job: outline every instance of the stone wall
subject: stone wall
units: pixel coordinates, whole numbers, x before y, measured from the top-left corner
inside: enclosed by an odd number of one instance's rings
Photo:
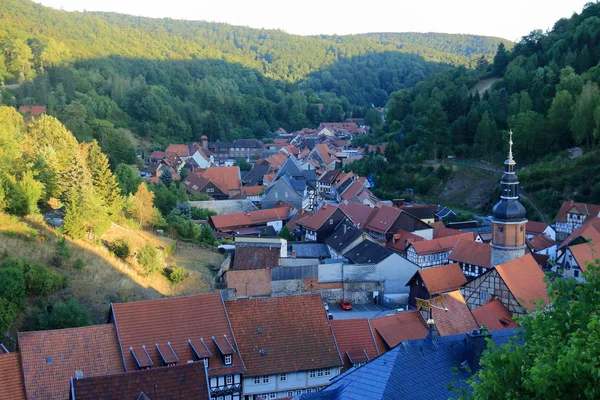
[[[299,279],[297,280],[271,281],[271,296],[280,296],[313,293],[321,293],[325,301],[331,303],[336,303],[345,298],[349,300],[354,304],[365,304],[373,302],[372,292],[380,290],[381,284],[377,282],[353,282],[345,283],[343,288],[332,288],[316,290],[307,290],[305,284],[305,280]]]

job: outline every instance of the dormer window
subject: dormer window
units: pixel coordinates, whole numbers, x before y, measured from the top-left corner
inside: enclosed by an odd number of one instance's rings
[[[231,365],[232,363],[232,355],[229,354],[224,356],[224,364],[227,365]]]

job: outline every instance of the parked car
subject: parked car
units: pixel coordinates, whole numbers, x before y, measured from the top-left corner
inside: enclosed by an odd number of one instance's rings
[[[340,308],[341,306],[342,310],[346,310],[347,311],[352,310],[352,306],[350,301],[348,300],[342,300],[340,303]]]
[[[324,301],[323,304],[326,311],[329,311],[329,307],[328,303]]]

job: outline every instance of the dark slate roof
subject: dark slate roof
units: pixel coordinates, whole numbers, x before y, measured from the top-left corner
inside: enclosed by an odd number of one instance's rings
[[[379,263],[394,253],[394,252],[380,245],[369,240],[365,240],[344,254],[344,257],[356,264],[371,263]]]
[[[263,178],[270,170],[270,165],[266,164],[255,164],[253,168],[242,178],[242,182],[244,186],[254,186],[262,184]]]
[[[233,147],[254,148],[259,149],[263,149],[264,145],[262,141],[255,139],[239,139],[233,142]]]
[[[316,187],[317,178],[316,173],[314,170],[303,170],[303,175],[306,180],[311,186]]]
[[[292,251],[296,253],[296,258],[330,258],[331,256],[327,245],[320,243],[293,243],[292,246]]]
[[[320,392],[300,395],[293,399],[298,400],[361,400],[367,398],[371,400],[436,399],[444,400],[457,396],[449,388],[468,389],[466,381],[471,375],[471,369],[466,367],[466,334],[438,337],[433,342],[429,339],[406,341],[363,366],[357,369],[352,369],[334,379],[331,385]],[[498,345],[508,343],[510,337],[515,337],[519,329],[507,329],[492,332],[492,340]]]
[[[298,161],[293,157],[288,157],[284,164],[282,165],[274,179],[276,180],[286,175],[286,174],[294,178],[304,178],[303,171]]]
[[[359,229],[349,222],[345,220],[341,223],[331,235],[326,238],[324,242],[329,246],[335,251],[338,252],[342,250],[363,234],[363,232]]]

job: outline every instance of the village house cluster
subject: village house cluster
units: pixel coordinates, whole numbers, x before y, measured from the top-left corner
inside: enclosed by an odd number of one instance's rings
[[[466,388],[466,381],[479,367],[479,358],[489,338],[496,343],[505,343],[519,330],[513,316],[527,314],[549,303],[544,279],[547,273],[583,281],[583,273],[600,249],[600,205],[564,202],[552,225],[527,220],[525,209],[519,201],[518,184],[511,145],[501,182],[502,192],[485,229],[474,222],[456,222],[456,212],[442,206],[379,200],[372,192],[373,181],[340,168],[370,150],[385,153],[385,148],[351,149],[349,138],[365,132],[354,121],[288,134],[282,131],[272,144],[243,140],[223,145],[206,141],[190,146],[176,144],[150,155],[145,173],[149,180],[160,179],[161,171],[168,169],[176,180],[187,169],[183,184],[188,192],[208,195],[212,200],[192,201],[190,205],[218,212],[206,221],[217,237],[234,241],[216,278],[218,292],[188,297],[113,304],[106,324],[65,330],[19,333],[16,353],[0,347],[0,399],[140,399],[191,398],[212,400],[305,399],[382,399],[391,397],[445,399],[452,396],[451,387]],[[355,306],[370,305],[380,311],[372,315],[338,309],[341,302]],[[253,163],[253,169],[243,174],[230,160],[241,157]]]

